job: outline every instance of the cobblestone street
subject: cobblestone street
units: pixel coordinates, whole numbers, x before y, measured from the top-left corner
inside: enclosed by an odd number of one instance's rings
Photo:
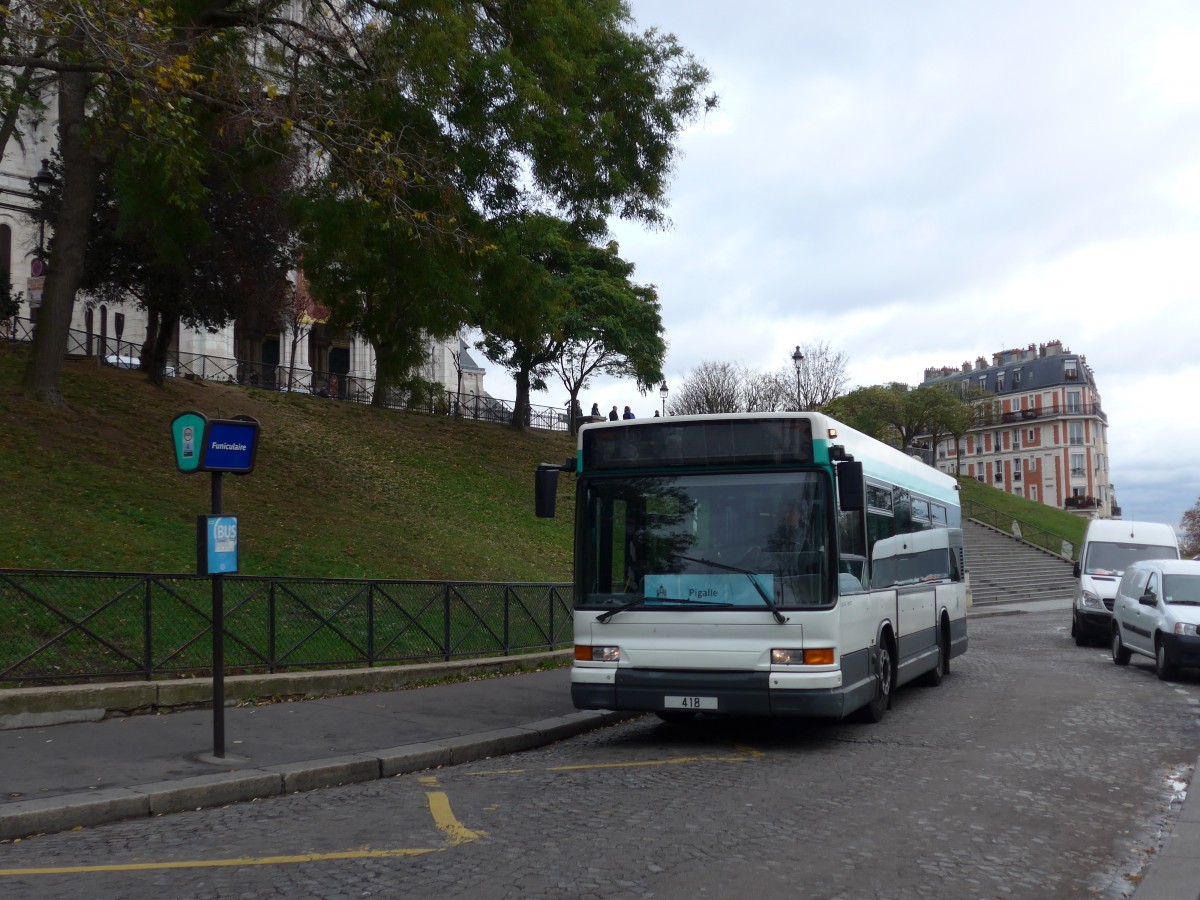
[[[679,727],[648,717],[534,751],[390,780],[36,838],[2,847],[5,870],[80,867],[82,871],[2,876],[0,892],[10,897],[412,897],[553,898],[557,897],[1116,898],[1131,895],[1140,871],[1171,826],[1200,745],[1200,679],[1188,672],[1176,683],[1159,682],[1148,662],[1118,669],[1103,648],[1076,648],[1067,634],[1068,615],[1056,612],[972,619],[969,650],[939,688],[905,686],[882,724],[710,721]]]

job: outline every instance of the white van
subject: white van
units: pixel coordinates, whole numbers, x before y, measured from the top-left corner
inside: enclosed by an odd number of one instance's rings
[[[1152,559],[1179,559],[1178,543],[1173,527],[1159,523],[1096,519],[1089,523],[1074,571],[1078,584],[1073,605],[1071,633],[1079,647],[1086,645],[1091,637],[1108,644],[1111,634],[1112,609],[1118,585],[1126,567],[1135,562]]]
[[[1134,563],[1126,572],[1119,585],[1114,606],[1111,651],[1114,663],[1126,666],[1134,652],[1153,658],[1159,679],[1171,680],[1179,667],[1200,667],[1200,562],[1192,560],[1162,560]]]

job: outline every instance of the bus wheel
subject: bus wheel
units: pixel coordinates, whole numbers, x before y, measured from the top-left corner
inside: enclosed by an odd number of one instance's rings
[[[678,724],[687,723],[695,719],[696,713],[690,711],[680,710],[661,710],[654,713],[663,722]]]
[[[863,719],[868,722],[877,723],[882,720],[890,705],[894,681],[894,671],[893,662],[889,646],[885,639],[879,646],[875,656],[877,675],[876,695],[863,709]]]

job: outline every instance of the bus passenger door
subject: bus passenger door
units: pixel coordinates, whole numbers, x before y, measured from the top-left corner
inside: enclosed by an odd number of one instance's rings
[[[898,587],[898,612],[897,635],[899,664],[901,665],[935,646],[937,641],[936,622],[936,588],[932,583]]]

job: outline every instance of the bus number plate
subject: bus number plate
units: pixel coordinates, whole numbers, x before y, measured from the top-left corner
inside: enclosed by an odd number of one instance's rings
[[[664,708],[669,709],[696,710],[718,710],[718,699],[714,697],[680,696],[665,696],[664,701]]]

